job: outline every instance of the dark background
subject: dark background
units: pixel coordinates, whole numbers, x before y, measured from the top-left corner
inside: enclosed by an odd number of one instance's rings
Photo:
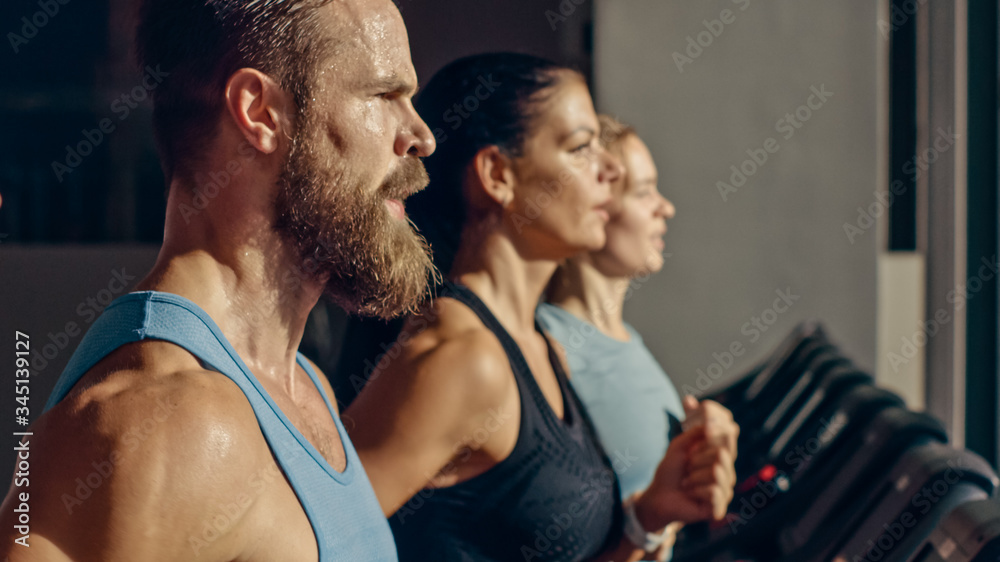
[[[66,325],[72,322],[85,331],[89,326],[88,299],[97,299],[119,271],[132,278],[129,291],[153,262],[162,237],[165,206],[165,186],[152,138],[150,102],[143,101],[124,118],[119,101],[143,81],[131,58],[131,15],[135,2],[126,0],[69,0],[50,17],[35,16],[42,11],[37,0],[5,0],[0,3],[0,119],[7,134],[0,135],[0,296],[0,334],[13,334],[15,330],[29,333],[36,353],[51,344],[51,359],[37,360],[31,384],[30,419],[37,419],[54,383],[82,336],[64,336]],[[410,34],[412,57],[421,83],[427,81],[438,68],[458,57],[485,51],[514,50],[544,56],[577,67],[590,77],[592,1],[585,0],[553,28],[544,12],[559,9],[560,0],[397,0]],[[317,311],[322,342],[313,337],[310,354],[331,374],[339,356],[347,316],[335,306],[321,306]],[[0,380],[0,451],[9,451],[15,445],[14,403],[12,371],[4,368]],[[109,118],[114,126],[70,172],[58,177],[52,163],[67,163],[67,147],[98,137],[99,123]],[[0,482],[9,482],[12,472],[6,456],[0,455]],[[33,35],[22,19],[45,21]],[[27,39],[22,43],[12,47],[10,32]],[[13,338],[2,340],[13,351]],[[66,271],[80,272],[67,280]]]
[[[803,5],[754,1],[746,16],[682,73],[673,70],[669,49],[684,49],[684,37],[702,31],[702,21],[732,2],[648,3],[584,0],[397,0],[410,33],[412,57],[422,82],[452,59],[482,51],[516,50],[548,57],[604,77],[594,90],[600,108],[634,120],[660,164],[665,191],[681,210],[667,243],[675,257],[626,310],[672,378],[683,380],[711,362],[709,351],[726,348],[744,319],[760,311],[758,300],[791,279],[810,289],[809,301],[782,321],[781,331],[807,315],[838,320],[841,339],[850,340],[866,367],[874,366],[874,333],[875,261],[886,250],[873,233],[853,247],[844,242],[839,222],[853,218],[855,205],[868,205],[877,180],[873,162],[858,158],[851,145],[876,147],[874,122],[859,128],[858,115],[874,112],[874,74],[892,84],[891,173],[913,158],[918,117],[915,112],[916,17],[901,25],[883,68],[871,56],[882,43],[868,1]],[[43,0],[59,7],[15,53],[9,38],[40,12],[39,0],[0,1],[0,117],[5,133],[0,138],[0,357],[10,357],[13,330],[29,332],[36,350],[52,344],[53,356],[32,378],[31,419],[40,415],[43,400],[80,339],[76,335],[58,347],[66,323],[88,327],[79,307],[98,296],[120,270],[139,279],[152,263],[162,236],[165,188],[153,144],[148,101],[121,120],[114,102],[142,82],[130,59],[132,0]],[[997,252],[997,0],[969,0],[969,172],[967,249],[970,278],[979,259]],[[989,282],[968,312],[966,423],[968,445],[997,463],[997,282]],[[719,203],[712,183],[773,123],[773,116],[798,104],[799,88],[841,76],[838,105],[832,105],[732,205]],[[889,249],[904,252],[920,245],[917,230],[938,236],[924,223],[949,213],[909,199],[893,207],[888,226]],[[313,322],[325,323],[329,338],[311,345],[329,374],[338,362],[346,318],[336,307],[324,307]],[[12,372],[0,368],[0,481],[10,479],[3,453],[13,446]],[[60,181],[52,163],[66,163],[67,151],[94,133],[103,118],[116,127]],[[844,209],[818,209],[807,215],[796,201],[838,190],[847,194],[829,199]],[[865,264],[817,283],[817,262]],[[864,185],[852,185],[840,179],[859,169],[867,173]],[[833,221],[826,241],[818,224],[807,224],[807,216]],[[762,355],[781,335],[777,327],[755,350]],[[594,18],[598,20],[598,45],[605,47],[604,67],[594,49]],[[921,47],[937,52],[955,41],[932,39]],[[546,13],[568,8],[573,11],[553,25]],[[854,40],[863,56],[850,58],[845,47]],[[927,9],[944,10],[952,3],[932,0]],[[765,238],[772,234],[775,251],[763,252]],[[821,163],[840,167],[833,173],[819,173]],[[869,330],[859,335],[849,330],[858,324]],[[668,46],[664,53],[649,49],[650,44]],[[652,64],[622,54],[648,56]]]
[[[0,3],[0,26],[6,39],[1,47],[2,81],[0,88],[0,115],[9,133],[0,137],[0,182],[3,205],[0,209],[0,230],[6,243],[160,243],[165,205],[163,180],[152,141],[149,102],[143,102],[123,120],[115,101],[142,82],[130,59],[130,15],[135,3],[123,0],[71,1],[64,5],[51,0],[59,9],[37,32],[14,52],[8,33],[22,34],[25,16],[30,21],[40,9],[37,1],[17,0]],[[591,1],[585,1],[553,29],[544,11],[559,10],[559,0],[476,1],[474,6],[459,0],[397,0],[410,32],[412,55],[420,79],[425,82],[439,67],[460,56],[491,50],[516,50],[546,56],[590,72]],[[116,126],[73,171],[58,178],[52,163],[67,163],[67,146],[75,147],[107,117]]]

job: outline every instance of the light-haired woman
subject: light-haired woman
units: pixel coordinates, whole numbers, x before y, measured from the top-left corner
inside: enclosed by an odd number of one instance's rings
[[[574,388],[589,414],[620,481],[623,500],[648,489],[672,438],[681,433],[687,410],[726,423],[733,422],[728,410],[710,401],[699,405],[691,396],[682,401],[673,384],[644,343],[643,338],[623,317],[623,306],[637,279],[646,279],[663,267],[664,234],[676,211],[672,203],[658,191],[657,169],[649,150],[634,129],[609,116],[600,115],[601,143],[624,164],[624,172],[613,183],[605,245],[599,250],[587,252],[566,260],[557,270],[547,290],[548,302],[538,306],[537,319],[565,348]]]

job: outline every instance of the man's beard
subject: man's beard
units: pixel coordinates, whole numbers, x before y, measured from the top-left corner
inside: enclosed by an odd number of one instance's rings
[[[409,158],[374,191],[368,191],[369,183],[343,159],[331,165],[323,165],[311,148],[317,145],[311,132],[317,130],[308,119],[304,119],[279,180],[276,207],[276,228],[299,254],[303,274],[315,278],[329,277],[323,294],[350,313],[389,319],[414,310],[429,292],[428,276],[437,276],[426,241],[416,233],[409,222],[392,219],[385,204],[386,199],[403,199],[427,185],[429,179],[421,161]]]

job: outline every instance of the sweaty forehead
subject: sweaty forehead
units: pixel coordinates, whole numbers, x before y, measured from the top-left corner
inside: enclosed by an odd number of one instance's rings
[[[393,79],[414,80],[414,72],[411,60],[406,29],[399,11],[390,0],[339,0],[331,4],[327,13],[332,32],[337,38],[337,46],[329,65],[343,79],[363,82]]]

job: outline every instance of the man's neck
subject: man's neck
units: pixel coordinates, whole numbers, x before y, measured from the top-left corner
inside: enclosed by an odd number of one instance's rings
[[[296,354],[308,315],[322,294],[323,283],[303,273],[288,246],[262,218],[246,217],[236,224],[201,216],[185,224],[178,224],[178,214],[168,211],[165,240],[154,268],[138,286],[138,290],[153,290],[173,293],[189,299],[200,307],[215,321],[241,358],[256,376],[268,378],[280,384],[294,397],[295,385]],[[217,217],[224,202],[218,202]]]

